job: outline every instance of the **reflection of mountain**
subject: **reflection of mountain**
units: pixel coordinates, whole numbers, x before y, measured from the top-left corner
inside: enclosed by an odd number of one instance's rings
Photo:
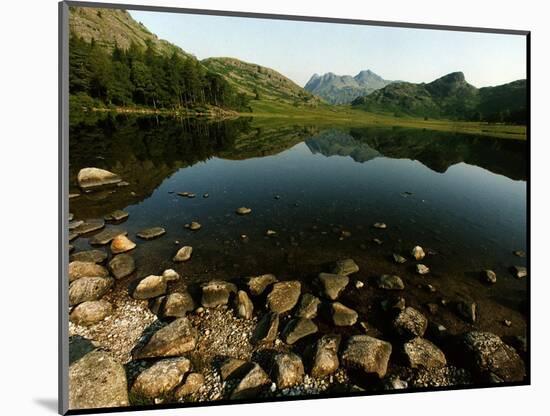
[[[330,130],[307,140],[306,144],[313,153],[320,153],[326,156],[336,155],[349,156],[358,162],[364,162],[379,156],[417,160],[436,172],[443,173],[451,166],[461,162],[481,167],[495,173],[504,175],[515,180],[526,180],[527,176],[526,153],[526,142],[507,140],[503,140],[449,133],[444,133],[414,129],[405,129],[353,128],[347,133],[337,130]]]

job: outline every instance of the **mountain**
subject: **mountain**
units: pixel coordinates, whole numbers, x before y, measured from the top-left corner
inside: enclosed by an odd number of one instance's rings
[[[218,58],[208,58],[202,61],[202,64],[211,71],[221,75],[239,91],[254,99],[261,100],[268,100],[282,102],[297,105],[315,105],[320,102],[319,98],[306,91],[288,78],[276,71],[272,69],[255,64],[242,61],[235,58],[222,57]]]
[[[353,77],[349,75],[337,75],[331,72],[325,74],[321,76],[314,74],[306,84],[304,90],[321,97],[331,104],[344,104],[352,102],[355,98],[367,95],[374,91],[384,87],[392,82],[384,79],[370,70],[363,70]]]
[[[521,80],[494,87],[486,87],[479,89],[466,82],[463,72],[453,72],[431,82],[418,84],[405,82],[398,82],[392,83],[378,90],[367,96],[359,97],[352,101],[352,106],[373,112],[391,113],[398,115],[420,116],[426,118],[445,118],[465,120],[486,121],[500,121],[526,124],[526,80]]]

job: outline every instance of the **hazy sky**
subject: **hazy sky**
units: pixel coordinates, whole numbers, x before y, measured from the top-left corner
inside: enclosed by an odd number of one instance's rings
[[[501,84],[526,77],[526,42],[524,36],[427,30],[309,22],[301,22],[231,17],[205,16],[155,12],[130,11],[131,15],[160,37],[174,43],[199,58],[227,56],[273,68],[303,86],[314,73],[322,74],[326,72],[354,75],[364,69],[370,69],[386,79],[416,82],[429,82],[450,72],[463,71],[468,82],[478,87]]]

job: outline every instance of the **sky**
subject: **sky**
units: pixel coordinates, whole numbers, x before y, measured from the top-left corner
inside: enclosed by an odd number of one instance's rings
[[[272,68],[303,86],[314,73],[321,74],[331,72],[341,75],[354,75],[363,70],[369,69],[387,80],[399,80],[413,82],[429,82],[451,72],[462,71],[469,83],[477,87],[497,85],[526,78],[526,41],[524,36],[465,32],[368,26],[362,25],[288,21],[235,17],[192,15],[174,13],[130,11],[131,15],[160,37],[173,43],[200,59],[211,57],[230,57]]]

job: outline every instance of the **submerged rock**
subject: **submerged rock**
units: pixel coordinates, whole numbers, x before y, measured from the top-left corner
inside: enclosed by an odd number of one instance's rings
[[[262,294],[268,286],[279,281],[273,274],[266,274],[258,276],[250,277],[248,280],[248,286],[250,293],[254,296],[258,296]]]
[[[301,285],[299,281],[287,281],[283,282],[274,283],[272,290],[267,297],[267,305],[270,310],[276,313],[283,313],[289,311],[297,304],[301,291]]]
[[[514,273],[516,277],[516,278],[520,279],[525,277],[528,275],[527,270],[527,268],[523,266],[519,266],[515,265],[517,266],[513,266]]]
[[[440,368],[445,366],[447,362],[444,353],[435,345],[426,339],[419,337],[417,337],[404,344],[403,350],[408,362],[408,365],[413,368],[423,367],[424,368]]]
[[[179,249],[175,256],[174,255],[173,261],[178,262],[183,262],[188,261],[191,257],[193,249],[191,246],[183,246],[183,247]]]
[[[125,406],[129,405],[127,382],[125,368],[107,353],[100,351],[92,351],[73,363],[69,368],[69,408],[73,410],[80,409],[98,409]]]
[[[426,265],[422,264],[417,264],[416,266],[416,270],[418,274],[423,275],[427,274],[431,271],[430,270]]]
[[[307,293],[301,296],[299,304],[297,309],[296,316],[301,318],[312,319],[316,317],[318,312],[318,308],[321,302],[317,297],[311,294]]]
[[[407,261],[406,258],[398,254],[394,253],[392,255],[394,262],[398,264],[402,264],[406,262]]]
[[[122,235],[126,235],[128,231],[118,228],[107,228],[94,235],[89,241],[91,245],[105,245],[109,243],[116,237]]]
[[[131,255],[127,254],[119,254],[111,259],[108,265],[111,272],[115,279],[121,279],[133,273],[136,268],[134,259]]]
[[[339,302],[333,302],[330,307],[331,309],[332,320],[335,326],[350,326],[354,325],[357,321],[358,315],[356,311],[344,305]]]
[[[113,309],[111,303],[103,300],[96,301],[88,301],[81,303],[74,308],[70,314],[70,320],[76,324],[86,326],[94,324],[101,321],[111,314]]]
[[[124,235],[119,235],[112,240],[111,245],[110,247],[113,254],[123,253],[131,250],[135,248],[136,244],[127,237]]]
[[[88,219],[90,220],[86,220],[81,224],[77,227],[72,230],[72,231],[78,235],[88,234],[89,233],[100,230],[100,229],[104,228],[105,224],[105,222],[101,219]]]
[[[512,253],[517,256],[522,258],[526,257],[526,252],[522,250],[517,250]]]
[[[252,211],[252,209],[245,207],[239,207],[236,211],[237,214],[240,215],[246,215],[251,213]]]
[[[77,178],[78,185],[84,192],[88,192],[99,189],[103,187],[115,185],[120,182],[121,182],[121,178],[116,174],[106,170],[93,167],[84,168],[79,171]]]
[[[318,332],[318,328],[316,324],[310,319],[302,318],[295,318],[288,323],[283,331],[283,337],[285,342],[290,345],[307,336]]]
[[[105,251],[93,249],[95,250],[91,250],[83,251],[75,253],[70,256],[70,262],[76,261],[81,262],[90,262],[98,264],[103,262],[107,259],[108,255]]]
[[[189,229],[193,231],[197,231],[201,229],[202,227],[203,226],[199,223],[195,221],[194,221],[190,223],[189,228]]]
[[[140,300],[148,299],[156,297],[162,295],[166,293],[167,285],[166,280],[161,276],[153,275],[149,275],[141,280],[134,290],[133,295],[134,298]]]
[[[316,378],[322,378],[335,372],[339,366],[338,351],[341,339],[340,335],[325,335],[319,339],[315,345],[313,352],[311,375]]]
[[[276,231],[269,229],[266,232],[266,236],[271,237],[276,235],[277,233]]]
[[[229,300],[230,295],[237,292],[237,287],[232,283],[227,282],[223,281],[211,281],[207,283],[202,285],[202,298],[201,303],[203,307],[213,308],[214,307],[227,304]]]
[[[187,358],[182,357],[178,358],[161,360],[139,374],[134,383],[131,390],[132,394],[140,398],[145,398],[151,400],[158,398],[162,398],[176,388],[182,382],[184,375],[191,369],[191,363]]]
[[[336,300],[349,283],[349,277],[345,275],[332,274],[326,273],[319,273],[319,280],[323,289],[323,293],[327,298],[332,300]]]
[[[377,222],[373,224],[373,227],[379,229],[386,229],[387,227],[387,225],[385,223],[381,222]]]
[[[416,246],[412,249],[411,253],[412,257],[416,260],[420,260],[424,258],[425,257],[425,253],[421,246]]]
[[[391,290],[403,290],[405,286],[401,278],[396,275],[392,275],[384,274],[379,277],[378,282],[378,286],[380,289]]]
[[[252,369],[245,375],[232,392],[231,399],[242,399],[255,398],[265,387],[271,383],[271,381],[266,373],[257,363],[254,363]]]
[[[73,306],[84,302],[98,300],[108,292],[112,286],[114,281],[111,277],[83,277],[71,283],[69,287],[69,305]]]
[[[251,319],[253,315],[253,311],[254,307],[252,302],[245,291],[239,290],[235,299],[235,307],[237,314],[240,318],[247,319]]]
[[[145,240],[151,240],[159,237],[165,234],[166,230],[162,227],[151,227],[153,228],[149,228],[139,231],[136,235],[140,238],[141,238]]]
[[[279,314],[271,312],[267,312],[259,321],[252,335],[251,343],[255,344],[266,343],[275,341],[277,339],[279,324]]]
[[[130,216],[127,212],[120,210],[116,210],[106,215],[104,218],[105,221],[121,221],[126,219]]]
[[[379,378],[383,378],[387,371],[387,367],[392,350],[392,347],[390,343],[365,335],[354,335],[349,338],[346,347],[341,356],[342,364],[348,368],[360,370],[367,374],[376,374]]]
[[[73,261],[69,263],[68,269],[69,283],[79,279],[83,277],[108,277],[109,273],[106,268],[94,262],[82,261]]]
[[[197,330],[191,324],[187,318],[183,317],[175,320],[166,326],[157,331],[142,348],[133,353],[135,359],[162,357],[179,356],[193,350],[195,348],[198,336]]]
[[[297,354],[289,352],[291,353],[279,353],[274,358],[274,371],[276,384],[279,389],[283,389],[291,387],[302,382],[305,374],[303,364],[301,359]]]
[[[428,321],[424,315],[412,307],[406,307],[403,311],[399,313],[393,322],[393,326],[398,334],[402,337],[407,338],[422,337],[426,331],[428,323]]]
[[[484,279],[487,283],[494,284],[497,282],[497,277],[495,272],[491,270],[485,270],[483,273]]]
[[[359,271],[359,267],[358,266],[353,259],[343,259],[345,260],[340,260],[336,262],[333,272],[335,274],[347,276],[351,274],[355,273]]]

